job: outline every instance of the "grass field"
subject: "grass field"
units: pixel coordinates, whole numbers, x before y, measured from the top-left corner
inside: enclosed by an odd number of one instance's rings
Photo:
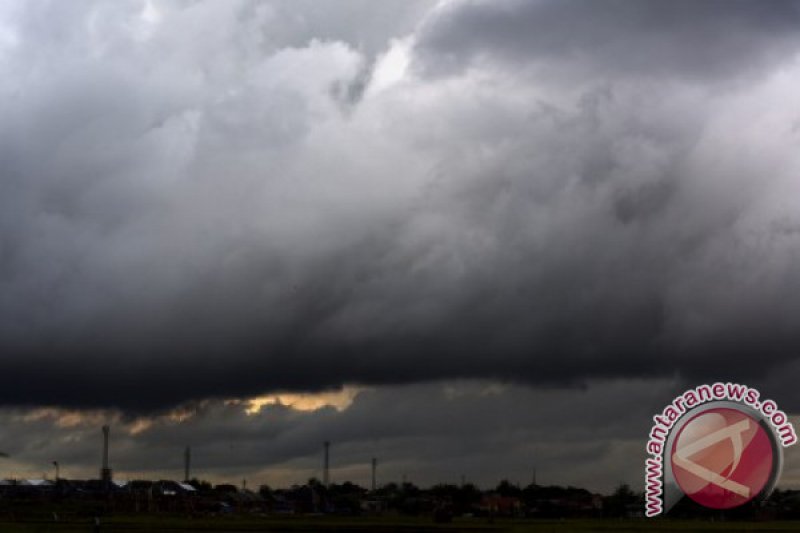
[[[201,531],[238,532],[360,532],[428,532],[449,531],[513,533],[538,532],[586,532],[595,531],[608,532],[617,531],[631,533],[641,531],[722,531],[743,532],[766,531],[795,531],[800,529],[800,522],[725,522],[650,520],[500,520],[490,523],[485,519],[473,518],[460,518],[449,524],[435,524],[430,518],[382,517],[374,518],[300,517],[223,517],[192,519],[184,517],[124,516],[116,516],[103,519],[99,532],[151,531],[176,532]],[[57,523],[40,521],[20,523],[0,520],[0,532],[86,532],[95,530],[92,521],[88,519],[74,519]]]

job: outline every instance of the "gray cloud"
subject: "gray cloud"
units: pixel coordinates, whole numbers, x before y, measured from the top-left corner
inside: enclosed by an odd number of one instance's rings
[[[796,52],[798,42],[795,29],[800,19],[800,4],[793,0],[778,1],[766,4],[747,0],[705,0],[700,2],[685,0],[670,2],[623,0],[596,2],[569,0],[563,2],[514,0],[500,2],[478,1],[446,3],[426,21],[420,32],[419,47],[422,52],[422,64],[428,74],[462,68],[474,61],[489,63],[504,62],[538,65],[549,77],[558,72],[581,76],[658,75],[681,79],[707,79],[757,71]]]
[[[599,378],[733,379],[788,388],[774,376],[790,369],[800,346],[797,303],[788,297],[798,285],[796,216],[797,128],[797,44],[786,29],[797,14],[793,3],[729,3],[618,3],[601,10],[593,3],[451,3],[423,16],[424,3],[353,3],[344,11],[331,4],[204,2],[156,5],[135,3],[19,4],[0,13],[0,349],[0,403],[156,410],[208,397],[242,397],[272,390],[320,390],[350,383],[382,385],[469,377],[561,386]],[[541,79],[525,67],[529,59],[538,68],[571,75]],[[448,77],[431,76],[445,61]],[[350,23],[350,16],[372,21],[363,27]]]
[[[152,417],[134,418],[113,410],[80,411],[0,409],[0,444],[10,457],[0,462],[0,476],[35,477],[52,473],[51,461],[59,460],[62,474],[76,479],[97,476],[101,441],[100,424],[111,422],[111,463],[117,479],[156,478],[176,479],[183,475],[183,447],[192,445],[193,475],[218,483],[247,481],[251,488],[263,483],[283,487],[321,476],[322,441],[331,440],[332,478],[335,482],[349,480],[369,486],[369,459],[378,457],[380,484],[405,479],[424,486],[442,482],[459,483],[461,476],[488,489],[504,478],[523,485],[530,482],[535,467],[538,483],[582,486],[607,493],[624,481],[641,490],[646,438],[653,414],[660,412],[673,396],[683,391],[683,384],[671,379],[594,381],[582,389],[536,389],[486,381],[456,381],[434,384],[380,387],[359,391],[350,405],[340,411],[329,406],[306,411],[279,404],[264,405],[259,413],[247,415],[241,402],[204,401]],[[797,487],[800,482],[800,464],[794,454],[787,452],[782,487]]]
[[[646,433],[649,416],[674,389],[674,383],[663,381],[599,382],[584,390],[537,390],[482,381],[379,388],[360,392],[349,407],[339,412],[331,407],[302,412],[282,405],[265,406],[258,414],[245,415],[244,405],[212,401],[181,409],[182,418],[173,413],[152,419],[144,430],[140,420],[127,419],[112,411],[83,412],[81,418],[70,412],[3,410],[0,414],[0,439],[10,456],[0,467],[2,475],[37,477],[50,470],[51,460],[59,460],[63,474],[76,478],[96,476],[100,437],[99,424],[112,419],[111,462],[119,479],[161,477],[176,478],[182,474],[182,450],[191,444],[196,476],[218,482],[239,482],[246,476],[251,487],[263,482],[283,487],[320,474],[322,441],[332,440],[332,477],[336,482],[348,479],[368,485],[370,457],[379,457],[381,482],[399,481],[404,477],[420,485],[459,481],[462,476],[487,488],[506,478],[525,485],[536,467],[538,482],[585,484],[595,490],[609,491],[622,480],[640,484],[644,449],[640,441]]]

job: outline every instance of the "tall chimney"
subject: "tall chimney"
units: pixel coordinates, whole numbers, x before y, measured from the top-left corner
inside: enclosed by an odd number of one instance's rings
[[[191,454],[191,450],[189,446],[186,446],[184,454],[184,469],[185,471],[184,480],[187,484],[190,479]]]
[[[373,492],[376,490],[376,476],[377,460],[376,458],[372,458],[371,465],[371,488]]]
[[[101,480],[107,483],[110,483],[112,479],[112,473],[109,467],[109,443],[110,427],[107,425],[103,425],[102,430],[104,439],[102,461],[102,465],[100,474]]]
[[[324,453],[323,476],[323,485],[327,488],[329,485],[329,454],[330,442],[325,440],[324,445]]]

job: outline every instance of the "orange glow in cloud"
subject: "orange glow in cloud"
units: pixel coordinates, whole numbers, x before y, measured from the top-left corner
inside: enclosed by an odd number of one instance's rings
[[[338,391],[315,393],[290,393],[269,395],[252,398],[244,402],[247,414],[253,415],[259,413],[262,407],[269,405],[283,405],[299,411],[312,411],[327,407],[332,407],[340,411],[347,409],[352,403],[357,394],[364,389],[357,387],[347,386]]]

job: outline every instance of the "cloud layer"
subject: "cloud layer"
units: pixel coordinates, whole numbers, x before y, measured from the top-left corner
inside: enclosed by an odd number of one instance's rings
[[[350,480],[369,487],[371,457],[379,458],[379,483],[399,482],[404,478],[425,487],[440,482],[460,483],[461,477],[485,487],[492,487],[505,478],[524,485],[531,482],[534,468],[540,484],[578,484],[598,491],[610,491],[623,479],[639,484],[644,454],[641,437],[646,434],[649,414],[661,408],[662,397],[672,392],[672,382],[597,382],[588,390],[537,390],[479,381],[388,387],[360,391],[346,408],[323,407],[313,410],[300,410],[283,405],[269,405],[248,416],[243,404],[208,401],[157,417],[127,418],[114,411],[0,410],[0,440],[10,457],[2,460],[1,475],[34,478],[52,474],[51,461],[59,460],[62,475],[72,478],[96,477],[99,467],[102,422],[111,422],[111,463],[117,479],[155,478],[178,479],[183,475],[183,449],[192,445],[193,475],[216,482],[240,483],[246,477],[251,488],[263,483],[286,487],[321,475],[323,440],[331,441],[332,481]],[[631,418],[618,416],[625,409]]]
[[[790,370],[800,347],[799,211],[800,121],[797,2],[445,2],[334,3],[190,2],[16,2],[0,9],[0,371],[2,404],[160,409],[207,397],[245,397],[273,390],[322,390],[348,383],[375,385],[476,377],[539,384],[568,384],[600,378],[725,378],[788,387],[773,376]]]

